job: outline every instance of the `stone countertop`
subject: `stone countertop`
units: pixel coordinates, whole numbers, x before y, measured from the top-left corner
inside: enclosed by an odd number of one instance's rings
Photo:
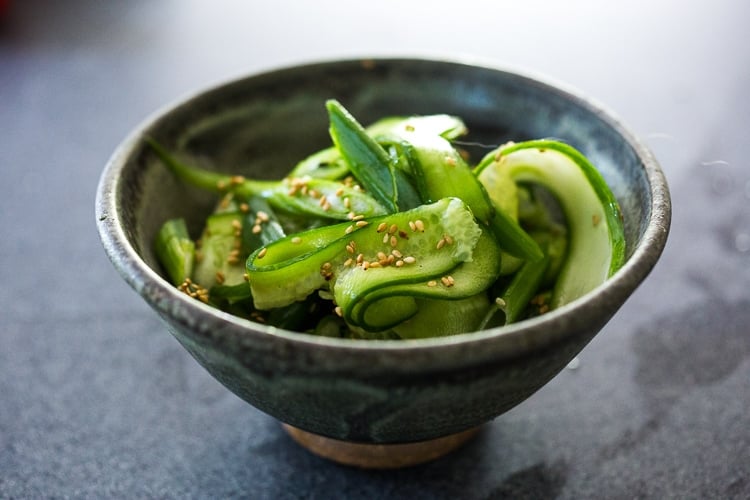
[[[345,2],[262,2],[218,1],[110,2],[14,1],[0,22],[0,306],[0,498],[220,498],[749,498],[750,492],[750,171],[745,159],[750,127],[750,65],[746,31],[750,2],[726,0],[690,6],[678,1],[604,3],[595,1],[488,3],[385,2],[358,6]],[[160,106],[229,78],[308,60],[394,54],[465,57],[531,71],[569,84],[611,108],[655,152],[670,182],[674,207],[672,234],[659,265],[616,316],[570,366],[530,399],[487,425],[476,439],[454,454],[424,466],[389,472],[362,471],[328,463],[293,444],[277,422],[238,399],[212,379],[176,342],[142,300],[118,276],[99,245],[94,218],[94,194],[100,172],[113,149],[131,128]]]

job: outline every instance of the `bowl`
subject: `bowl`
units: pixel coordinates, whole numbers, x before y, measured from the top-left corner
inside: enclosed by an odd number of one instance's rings
[[[101,175],[96,200],[97,225],[105,251],[124,280],[163,318],[170,332],[205,369],[239,397],[282,422],[293,437],[317,453],[348,463],[386,467],[405,465],[433,458],[456,447],[478,428],[528,398],[566,366],[604,326],[651,271],[664,248],[672,210],[666,181],[654,157],[612,114],[590,100],[549,81],[490,66],[459,61],[393,58],[318,62],[270,71],[222,84],[159,110],[133,131],[116,150]],[[329,144],[324,100],[335,97],[365,124],[386,115],[449,113],[464,118],[475,142],[497,144],[510,140],[550,137],[560,138],[582,151],[600,170],[621,205],[628,253],[623,267],[597,289],[545,315],[505,327],[441,338],[395,341],[376,341],[324,338],[274,328],[229,315],[182,294],[166,280],[151,248],[154,236],[165,219],[183,216],[195,235],[216,201],[213,196],[177,182],[143,140],[149,135],[173,151],[191,155],[207,167],[258,178],[280,178],[301,158]]]

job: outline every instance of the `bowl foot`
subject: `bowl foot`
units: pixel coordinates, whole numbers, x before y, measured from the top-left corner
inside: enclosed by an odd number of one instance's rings
[[[478,433],[480,426],[443,437],[411,443],[383,444],[358,443],[339,440],[319,435],[305,431],[287,424],[281,424],[286,432],[299,444],[314,454],[338,463],[345,465],[370,469],[394,469],[412,466],[428,462],[441,457],[455,450],[464,444]]]

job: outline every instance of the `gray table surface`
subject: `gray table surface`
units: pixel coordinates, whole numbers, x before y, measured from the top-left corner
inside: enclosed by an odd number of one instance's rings
[[[119,2],[16,0],[0,25],[0,462],[0,498],[217,498],[750,498],[750,174],[746,157],[750,132],[750,55],[747,32],[750,4],[742,0],[589,2],[353,2],[144,1]],[[293,444],[276,421],[231,395],[192,360],[141,300],[117,275],[98,242],[93,208],[96,183],[109,154],[132,127],[163,104],[226,79],[298,62],[344,57],[415,54],[454,57],[469,56],[562,80],[610,107],[655,152],[669,179],[675,205],[672,232],[665,254],[650,277],[572,365],[530,399],[486,426],[480,437],[456,453],[428,465],[394,472],[361,471],[327,463]]]

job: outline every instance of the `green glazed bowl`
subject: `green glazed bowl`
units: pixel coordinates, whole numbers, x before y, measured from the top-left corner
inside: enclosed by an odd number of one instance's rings
[[[117,149],[101,175],[96,202],[97,225],[106,253],[127,283],[164,319],[170,331],[200,364],[240,398],[295,429],[340,441],[370,444],[413,443],[463,433],[493,419],[523,401],[556,375],[601,329],[651,271],[666,242],[672,212],[667,185],[655,158],[609,113],[583,97],[552,84],[509,71],[460,62],[417,59],[376,59],[324,62],[276,70],[227,83],[169,106],[145,121]],[[169,149],[202,159],[207,167],[258,178],[280,178],[301,158],[329,144],[325,99],[337,98],[364,124],[386,115],[449,113],[464,118],[475,142],[494,144],[543,137],[558,137],[584,152],[601,171],[622,207],[627,245],[626,263],[610,280],[579,299],[545,315],[507,327],[442,338],[406,341],[371,341],[324,338],[277,329],[230,316],[186,296],[168,283],[153,254],[152,242],[160,225],[168,218],[184,216],[195,235],[216,199],[176,180],[144,144],[144,136],[151,136]]]

